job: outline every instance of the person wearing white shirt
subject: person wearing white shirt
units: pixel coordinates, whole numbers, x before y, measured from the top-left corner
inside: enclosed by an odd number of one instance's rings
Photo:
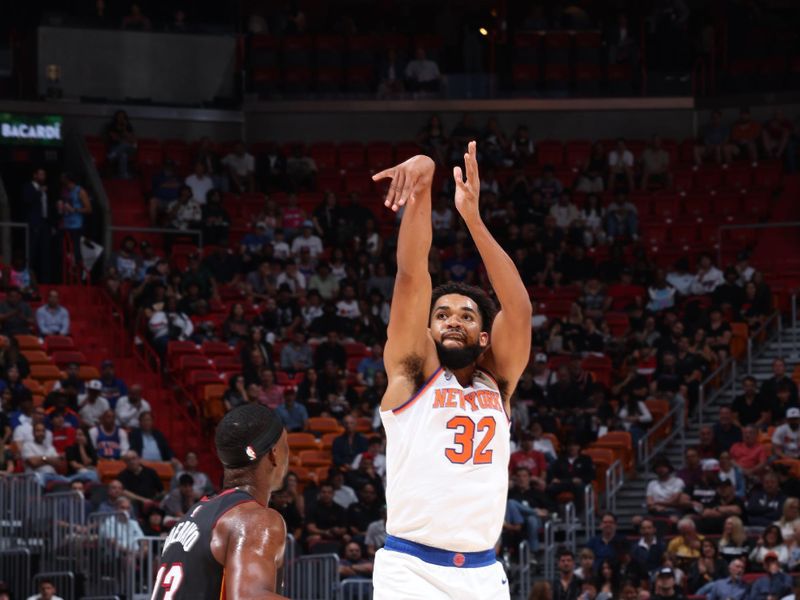
[[[180,190],[178,199],[173,201],[168,205],[167,212],[171,224],[175,229],[184,230],[198,226],[202,218],[202,210],[199,203],[192,196],[191,188],[185,184]]]
[[[566,193],[562,193],[558,198],[557,202],[550,208],[550,215],[554,217],[559,228],[566,229],[575,221],[581,219],[581,214],[577,207],[570,201],[570,196]]]
[[[302,248],[308,248],[310,254],[312,259],[316,259],[323,253],[323,245],[321,240],[318,236],[313,234],[313,223],[310,221],[305,221],[302,226],[302,233],[292,241],[291,248],[291,255],[298,256]]]
[[[194,173],[185,178],[185,184],[191,188],[192,192],[192,196],[197,203],[201,206],[205,204],[208,192],[214,188],[214,184],[212,178],[208,176],[206,167],[203,162],[196,162],[194,169]]]
[[[307,284],[305,275],[298,270],[297,265],[293,260],[289,260],[286,265],[286,270],[281,272],[276,279],[276,285],[279,289],[283,284],[287,284],[291,290],[292,294],[296,294],[300,290],[305,290]]]
[[[405,77],[407,81],[408,89],[412,91],[439,91],[441,76],[437,63],[427,58],[424,48],[418,47],[415,54],[415,59],[408,63],[405,70]]]
[[[100,395],[102,388],[102,382],[98,380],[91,380],[87,385],[87,394],[82,398],[79,397],[79,415],[84,424],[90,426],[94,426],[98,424],[103,413],[111,408],[108,401]]]
[[[59,455],[52,443],[47,440],[46,436],[47,430],[44,423],[37,423],[33,429],[33,441],[28,441],[22,446],[21,455],[25,465],[25,472],[34,474],[42,487],[46,486],[48,482],[53,480],[66,481],[68,480],[57,474],[56,467],[62,466],[63,460]]]
[[[654,468],[657,478],[649,482],[646,491],[647,508],[653,514],[678,514],[682,491],[685,487],[685,481],[674,475],[671,463],[664,457],[654,463]]]
[[[691,294],[691,289],[696,277],[688,272],[688,262],[684,257],[675,262],[673,269],[667,275],[666,279],[667,283],[675,289],[677,293],[683,296],[687,296]]]
[[[139,540],[145,537],[137,520],[131,517],[131,501],[125,496],[117,498],[115,503],[116,513],[110,513],[108,517],[104,519],[98,530],[98,536],[101,544],[111,544],[116,550],[128,554],[135,554],[139,552],[140,547]]]
[[[232,191],[238,193],[254,191],[255,187],[254,171],[255,169],[255,158],[246,151],[246,147],[243,142],[239,142],[235,145],[234,152],[227,155],[221,161],[223,165],[227,168],[232,187]]]
[[[61,597],[56,595],[57,590],[54,584],[50,579],[45,578],[40,580],[39,585],[39,593],[29,597],[27,600],[63,600]]]
[[[703,254],[700,259],[697,274],[696,274],[690,290],[692,294],[699,295],[711,294],[719,286],[725,282],[723,272],[713,265],[711,258],[708,254]]]
[[[608,157],[609,175],[609,190],[614,191],[620,178],[624,178],[627,184],[627,190],[634,190],[633,174],[634,158],[632,153],[627,148],[623,138],[618,138],[615,149],[610,152]]]
[[[800,408],[794,407],[787,408],[786,417],[787,421],[774,430],[771,441],[774,453],[780,458],[790,458],[795,459],[800,458]]]
[[[531,426],[530,431],[533,438],[533,449],[544,454],[548,462],[549,463],[557,459],[557,452],[551,440],[547,438],[543,437],[543,430],[541,424],[535,421]]]
[[[70,325],[70,318],[69,311],[64,307],[59,304],[59,295],[57,291],[51,290],[48,294],[48,298],[47,303],[39,307],[36,312],[36,320],[40,335],[44,336],[51,335],[69,335]]]
[[[338,316],[349,319],[358,319],[361,315],[358,300],[355,295],[355,291],[352,285],[346,285],[343,289],[343,298],[336,303],[337,312]]]
[[[44,423],[45,415],[43,408],[39,407],[33,410],[30,418],[20,423],[13,431],[12,441],[16,443],[19,448],[23,447],[25,443],[34,441],[33,429],[35,425],[39,423]],[[52,444],[52,434],[48,429],[46,432],[46,443]]]
[[[123,427],[128,428],[139,428],[139,416],[144,412],[151,412],[150,404],[146,400],[142,398],[142,387],[138,384],[133,384],[129,389],[128,395],[120,397],[117,402],[115,410],[117,423]]]

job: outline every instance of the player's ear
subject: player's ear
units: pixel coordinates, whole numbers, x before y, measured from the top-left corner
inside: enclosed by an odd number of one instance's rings
[[[482,331],[479,335],[479,345],[482,347],[487,347],[489,344],[490,336],[488,332]]]

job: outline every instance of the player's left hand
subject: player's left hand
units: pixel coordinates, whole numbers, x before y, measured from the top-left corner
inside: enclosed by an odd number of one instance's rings
[[[480,183],[476,151],[476,141],[471,141],[468,145],[468,151],[464,156],[466,174],[467,178],[465,183],[461,168],[457,166],[453,168],[453,173],[456,187],[455,198],[455,204],[459,213],[467,224],[480,218],[479,205]]]

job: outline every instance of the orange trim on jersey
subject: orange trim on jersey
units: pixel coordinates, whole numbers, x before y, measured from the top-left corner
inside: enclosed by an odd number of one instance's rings
[[[226,600],[225,578],[225,570],[223,567],[223,571],[221,583],[219,598],[219,600]]]
[[[512,420],[507,410],[505,401],[502,397],[502,392],[496,378],[493,376],[494,375],[483,367],[476,369],[483,373],[493,382],[501,396],[501,404],[503,407],[503,411],[510,425]]]
[[[429,388],[438,377],[443,368],[440,365],[418,391],[414,394],[405,402],[401,405],[391,410],[393,413],[397,414],[407,409]]]

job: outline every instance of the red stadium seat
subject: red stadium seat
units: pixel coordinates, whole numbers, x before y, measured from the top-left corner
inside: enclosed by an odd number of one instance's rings
[[[566,142],[564,150],[565,166],[577,171],[585,166],[589,159],[591,152],[591,142],[587,140],[574,140]]]
[[[365,157],[365,149],[363,144],[356,142],[340,143],[338,154],[338,163],[341,169],[362,169],[366,166]]]
[[[558,169],[562,165],[564,156],[564,150],[560,141],[554,140],[543,140],[536,145],[536,151],[537,163],[541,166],[548,165]]]
[[[394,155],[392,146],[387,142],[371,142],[366,145],[366,160],[368,168],[374,172],[380,171],[392,166],[394,161]]]
[[[748,189],[752,183],[752,171],[750,165],[730,165],[728,169],[724,172],[724,186],[728,189],[736,191],[743,189]]]
[[[53,335],[45,337],[45,348],[47,352],[51,354],[55,351],[60,350],[71,350],[75,347],[73,339],[66,336]]]
[[[651,201],[651,212],[652,216],[665,221],[676,220],[680,214],[680,203],[677,195],[667,193],[662,194],[653,194]]]
[[[528,91],[536,89],[540,78],[540,70],[537,64],[514,64],[512,68],[512,78],[515,89],[523,91]]]
[[[686,222],[673,224],[670,228],[670,237],[673,245],[682,247],[691,245],[698,241],[698,228],[696,223],[687,223]]]
[[[715,202],[716,196],[712,196],[707,193],[690,193],[684,199],[684,209],[686,216],[698,220],[704,220],[712,216],[715,211]]]
[[[75,363],[79,365],[87,364],[86,356],[81,352],[64,350],[62,351],[56,351],[52,353],[52,360],[60,367],[64,367],[70,364]]]
[[[722,185],[722,169],[716,166],[704,165],[695,173],[694,182],[695,189],[706,191],[719,189]]]

